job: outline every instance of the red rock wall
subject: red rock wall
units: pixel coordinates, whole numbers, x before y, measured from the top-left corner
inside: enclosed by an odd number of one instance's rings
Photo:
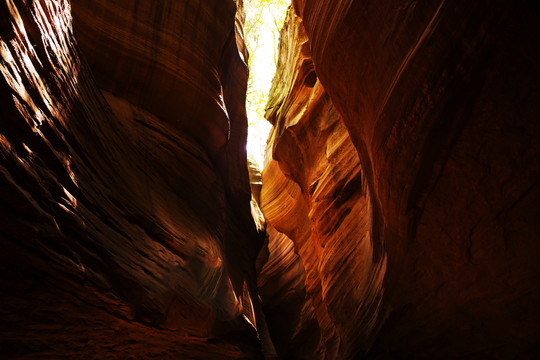
[[[250,193],[245,150],[247,126],[244,107],[246,72],[241,26],[234,2],[210,1],[91,1],[9,0],[0,2],[1,70],[0,177],[1,304],[0,351],[3,358],[51,357],[70,356],[77,358],[256,358],[262,355],[255,325],[265,347],[269,347],[255,283],[255,260],[262,242],[250,214]]]
[[[250,196],[245,150],[246,124],[244,104],[246,73],[240,16],[235,15],[234,2],[189,0],[171,1],[0,0],[0,284],[0,354],[2,358],[253,358],[274,356],[256,288],[256,264],[261,272],[257,281],[273,342],[282,358],[534,358],[538,353],[540,313],[539,227],[540,129],[538,11],[531,1],[401,1],[327,0],[293,1],[295,14],[285,28],[278,76],[275,80],[268,115],[273,125],[259,203],[270,225],[267,262],[256,260],[262,240],[250,215]]]
[[[263,173],[262,208],[270,224],[291,238],[305,269],[307,298],[314,305],[314,317],[320,326],[322,351],[330,358],[349,358],[366,354],[371,358],[531,358],[539,351],[539,256],[540,146],[540,101],[537,89],[539,44],[538,12],[532,2],[452,2],[354,1],[294,0],[294,9],[302,20],[289,23],[289,27],[306,27],[306,36],[284,45],[281,56],[291,57],[280,71],[286,75],[273,87],[274,95],[269,104],[269,119],[274,125],[270,146],[272,153]],[[333,194],[333,200],[313,201],[320,194]],[[307,75],[312,66],[319,80],[311,90],[314,75]],[[314,181],[328,170],[332,175]],[[314,95],[323,91],[329,98]]]
[[[271,268],[264,269],[260,280],[269,277],[260,291],[264,303],[269,303],[270,310],[266,310],[269,319],[282,318],[281,322],[270,320],[270,331],[280,337],[275,340],[277,350],[287,352],[281,356],[299,358],[333,358],[350,356],[353,350],[366,342],[375,325],[382,294],[382,280],[385,269],[385,255],[373,249],[371,200],[357,153],[340,116],[326,92],[317,78],[310,54],[309,43],[300,18],[291,11],[282,33],[280,61],[267,111],[268,120],[274,124],[270,137],[261,195],[261,208],[269,224],[278,231],[270,231]],[[274,289],[283,283],[290,287],[292,282],[289,268],[293,258],[285,239],[291,239],[300,258],[294,262],[297,272],[296,279],[305,277],[304,282],[294,282],[296,300],[303,303],[296,317],[290,316],[287,311],[272,314],[273,308],[286,301],[287,297],[267,296],[266,288]],[[297,329],[287,339],[283,329],[292,328]],[[288,342],[305,344],[301,348],[287,347]]]

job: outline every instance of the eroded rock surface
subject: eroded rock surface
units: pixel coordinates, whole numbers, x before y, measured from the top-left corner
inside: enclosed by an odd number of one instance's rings
[[[281,255],[283,270],[278,271],[288,287],[282,291],[288,295],[295,289],[295,300],[301,304],[296,318],[283,311],[269,316],[270,320],[282,317],[281,322],[270,323],[271,331],[281,337],[275,341],[278,348],[284,342],[303,342],[307,348],[286,348],[289,353],[281,355],[303,358],[324,358],[348,357],[354,349],[367,341],[367,336],[372,332],[383,292],[381,288],[385,265],[384,253],[376,253],[372,246],[371,201],[357,153],[340,116],[316,76],[310,55],[309,46],[301,20],[291,11],[281,38],[280,70],[275,78],[267,115],[274,125],[270,138],[261,196],[261,207],[266,219],[275,230],[270,231],[271,268],[280,269],[278,259]],[[273,304],[290,300],[286,295],[278,299],[262,290],[263,301]],[[304,277],[306,281],[290,284],[292,262],[297,269],[296,279]],[[289,250],[291,239],[299,256],[296,260]],[[284,340],[284,330],[297,329]]]
[[[242,39],[242,18],[236,10],[242,1],[208,1],[0,0],[0,318],[0,354],[2,358],[111,358],[254,359],[278,353],[283,359],[494,358],[533,358],[539,354],[540,218],[540,120],[538,10],[533,1],[435,1],[295,0],[283,33],[278,74],[275,78],[267,115],[273,125],[262,182],[254,178],[251,196],[245,150],[246,133],[245,100],[247,54]],[[268,221],[268,242],[259,230],[265,228],[256,203]]]
[[[1,286],[2,318],[0,348],[3,357],[19,358],[72,356],[76,358],[258,358],[262,353],[255,328],[263,326],[256,288],[255,261],[262,242],[250,214],[250,192],[245,150],[247,125],[244,107],[247,73],[240,18],[236,16],[236,3],[217,1],[92,1],[10,0],[0,2],[1,30],[1,57],[0,192]],[[258,331],[264,344],[265,333]]]
[[[320,344],[312,348],[315,357],[352,358],[365,355],[371,358],[529,358],[538,353],[540,312],[537,305],[540,299],[539,231],[540,175],[539,67],[538,13],[532,2],[435,2],[294,0],[294,11],[300,19],[290,18],[282,39],[280,80],[274,83],[267,117],[274,124],[263,174],[262,209],[271,226],[291,239],[306,273],[304,304],[311,303],[316,326],[310,331]],[[290,269],[290,256],[283,255],[283,269]],[[285,325],[277,325],[270,331],[283,333]],[[294,336],[279,341],[296,345]],[[273,234],[276,243],[282,242],[282,235]]]

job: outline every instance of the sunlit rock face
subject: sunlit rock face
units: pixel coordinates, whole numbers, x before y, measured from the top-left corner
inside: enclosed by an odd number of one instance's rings
[[[278,347],[306,345],[316,357],[351,358],[364,355],[374,359],[401,358],[531,358],[538,354],[540,310],[539,220],[540,186],[540,130],[539,57],[540,51],[538,13],[532,2],[436,2],[295,0],[292,5],[302,21],[290,18],[282,45],[281,81],[274,84],[268,115],[274,126],[263,176],[262,209],[269,223],[293,242],[305,274],[305,284],[293,284],[298,295],[305,288],[304,306],[312,308],[282,324],[269,325]],[[310,331],[318,346],[294,337],[283,338],[286,326],[307,327],[308,319],[316,320]],[[270,243],[283,243],[283,235],[270,233]],[[283,255],[283,269],[291,269],[292,256]],[[267,307],[281,303],[270,294]]]
[[[0,353],[2,358],[99,358],[221,359],[273,357],[275,348],[282,359],[421,358],[536,358],[540,341],[539,189],[540,125],[538,13],[534,2],[436,1],[295,0],[282,39],[280,65],[269,103],[268,117],[273,126],[261,185],[254,175],[252,198],[245,155],[246,125],[245,113],[246,57],[235,1],[209,0],[115,1],[91,0],[0,0],[0,318]],[[256,230],[265,226],[255,203],[259,203],[268,223],[268,243]],[[271,344],[262,308],[267,315]]]
[[[263,302],[279,307],[284,302],[292,302],[299,310],[294,317],[287,310],[277,313],[267,310],[270,329],[275,338],[276,347],[282,356],[307,359],[347,357],[351,355],[351,349],[361,346],[373,329],[382,294],[381,287],[385,264],[384,253],[376,253],[373,247],[370,196],[356,150],[340,117],[316,76],[310,55],[308,41],[300,19],[291,11],[282,34],[280,65],[270,97],[267,116],[274,125],[270,138],[261,196],[262,211],[270,225],[276,229],[269,232],[271,261],[263,275],[274,281],[274,286],[261,287]],[[263,290],[281,285],[285,296],[278,297]],[[288,342],[301,343],[302,347],[288,347]],[[274,273],[280,273],[279,279],[273,279]]]
[[[0,347],[2,356],[24,358],[33,356],[87,358],[257,358],[262,354],[255,327],[264,345],[265,337],[256,287],[255,260],[262,242],[250,214],[250,192],[245,152],[246,124],[244,105],[246,81],[245,52],[234,1],[95,1],[9,0],[0,2],[1,99],[0,152],[1,326]]]

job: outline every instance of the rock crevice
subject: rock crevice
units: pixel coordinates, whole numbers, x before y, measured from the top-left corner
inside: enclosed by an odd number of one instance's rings
[[[540,127],[538,12],[533,1],[436,1],[294,0],[281,34],[279,61],[266,112],[272,126],[262,175],[246,159],[247,121],[245,107],[248,55],[243,40],[242,1],[202,0],[127,1],[81,0],[0,0],[0,336],[1,358],[232,359],[478,358],[525,359],[539,355],[539,279]]]

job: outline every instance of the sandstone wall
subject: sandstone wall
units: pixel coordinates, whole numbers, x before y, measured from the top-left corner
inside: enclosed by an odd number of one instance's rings
[[[385,268],[385,255],[373,248],[370,196],[357,153],[341,117],[316,76],[311,57],[308,40],[300,19],[291,11],[282,34],[280,60],[267,111],[268,120],[274,124],[270,137],[266,162],[262,177],[261,208],[269,224],[279,232],[270,231],[270,251],[277,258],[282,255],[284,267],[288,267],[291,259],[285,238],[290,238],[299,257],[296,263],[300,273],[296,278],[306,276],[303,282],[293,284],[298,300],[305,302],[294,318],[287,311],[267,316],[271,319],[282,317],[290,322],[286,326],[270,323],[270,330],[283,335],[282,328],[297,327],[288,339],[277,339],[276,346],[281,346],[297,358],[312,358],[315,351],[317,359],[334,358],[351,354],[352,350],[362,345],[373,330],[382,296],[382,279]],[[287,348],[279,343],[288,341],[305,343],[304,348]],[[281,281],[288,280],[288,272],[277,270],[283,272]],[[263,301],[274,303],[274,298],[266,299],[262,291]],[[278,261],[274,259],[274,269],[280,269]],[[285,296],[277,301],[286,301]]]
[[[91,1],[9,0],[1,2],[0,80],[1,115],[0,132],[0,210],[2,333],[0,342],[1,356],[24,358],[35,356],[55,357],[72,355],[76,358],[256,358],[262,355],[254,326],[264,329],[255,281],[255,260],[262,242],[250,214],[250,193],[245,150],[247,126],[244,103],[247,73],[241,26],[234,2],[210,1]]]
[[[527,358],[538,352],[539,290],[539,227],[540,133],[538,79],[538,13],[532,2],[362,1],[294,0],[294,11],[300,20],[291,19],[283,36],[281,78],[275,83],[267,115],[274,125],[269,146],[271,153],[263,173],[262,209],[271,225],[291,239],[306,271],[306,302],[312,301],[321,336],[320,345],[331,359],[367,355],[371,358]],[[301,33],[304,26],[306,34],[294,39],[293,30]]]

